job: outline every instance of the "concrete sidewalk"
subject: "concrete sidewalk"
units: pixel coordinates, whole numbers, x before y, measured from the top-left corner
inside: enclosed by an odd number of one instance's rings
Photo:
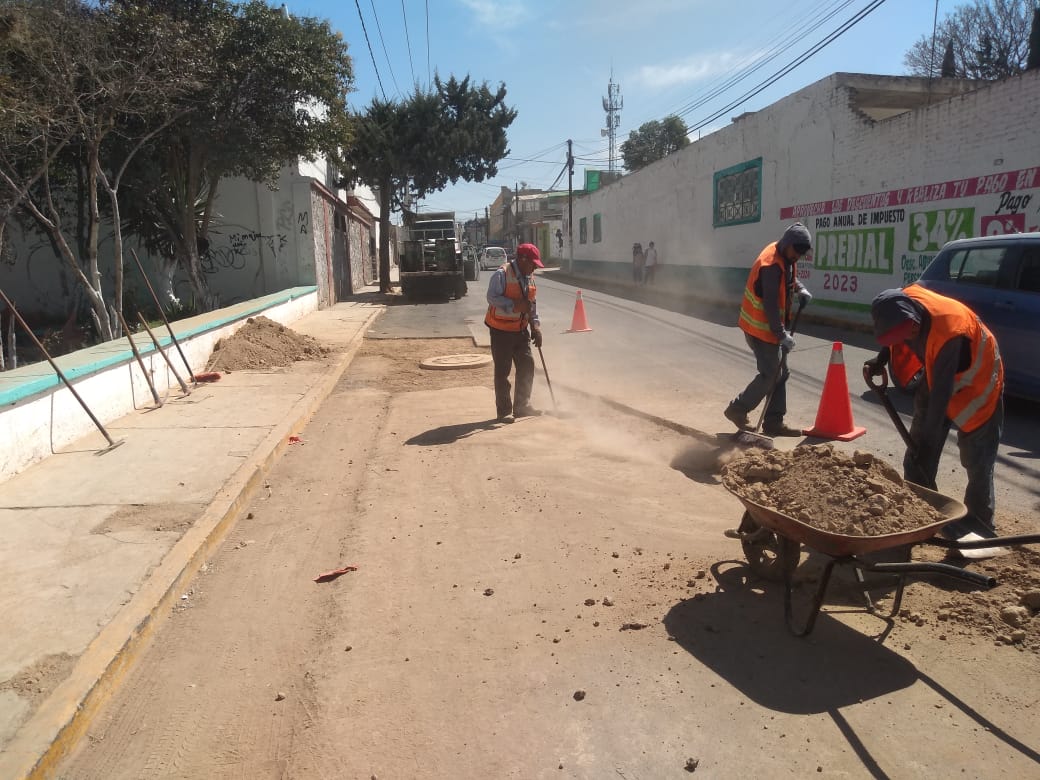
[[[101,433],[88,436],[0,485],[0,568],[4,573],[0,604],[4,622],[0,653],[0,706],[0,778],[46,777],[56,758],[83,733],[92,715],[117,686],[134,654],[159,622],[152,619],[192,598],[187,585],[234,524],[239,512],[263,485],[266,472],[331,391],[357,351],[367,328],[384,308],[375,295],[369,295],[306,315],[290,327],[339,350],[322,363],[299,363],[284,370],[226,373],[219,382],[195,386],[189,396],[172,399],[160,408],[137,411],[106,427],[121,445],[106,452]]]

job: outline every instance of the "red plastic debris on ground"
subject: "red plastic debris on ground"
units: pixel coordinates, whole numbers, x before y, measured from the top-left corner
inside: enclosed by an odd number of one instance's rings
[[[358,570],[356,566],[347,566],[342,568],[322,573],[315,577],[313,581],[320,583],[331,581],[347,573]]]

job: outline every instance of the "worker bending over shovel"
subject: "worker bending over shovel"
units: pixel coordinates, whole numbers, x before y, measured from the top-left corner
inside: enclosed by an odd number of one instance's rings
[[[869,376],[881,376],[891,361],[894,376],[910,377],[923,367],[924,374],[914,394],[914,411],[904,461],[904,479],[934,489],[943,446],[951,426],[956,426],[960,459],[968,478],[964,499],[968,512],[964,522],[948,524],[943,533],[958,539],[973,531],[984,538],[995,538],[994,512],[995,508],[994,469],[1004,418],[1003,400],[1004,374],[997,341],[973,311],[964,304],[915,284],[903,289],[887,289],[876,296],[871,305],[875,336],[883,348],[878,356],[863,364]]]
[[[489,327],[493,361],[497,419],[504,423],[513,423],[516,417],[537,415],[541,412],[531,406],[530,399],[534,376],[534,362],[530,344],[532,340],[538,349],[543,345],[536,300],[537,291],[534,275],[535,268],[544,268],[538,248],[532,244],[525,243],[518,246],[515,261],[508,261],[493,273],[487,291],[488,308],[484,323]],[[515,399],[511,397],[509,374],[514,363],[516,367]]]

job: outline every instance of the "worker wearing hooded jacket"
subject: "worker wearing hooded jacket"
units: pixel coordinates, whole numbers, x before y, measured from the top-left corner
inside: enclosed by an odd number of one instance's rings
[[[752,266],[747,280],[738,322],[755,357],[757,373],[748,385],[726,408],[723,415],[741,429],[749,428],[748,416],[773,389],[764,413],[763,433],[770,436],[801,436],[801,430],[787,426],[784,422],[786,411],[786,384],[789,374],[785,364],[781,373],[782,357],[796,345],[789,331],[795,297],[803,307],[813,298],[797,277],[796,262],[811,250],[811,233],[802,223],[795,223],[786,229],[780,240],[765,247]]]
[[[517,416],[529,416],[539,414],[530,404],[534,373],[534,363],[530,345],[532,339],[536,347],[541,347],[542,339],[536,301],[537,289],[533,274],[535,269],[544,267],[537,246],[524,243],[517,248],[516,260],[505,263],[492,274],[487,293],[488,309],[485,320],[490,330],[492,355],[494,363],[494,381],[498,421],[511,424]],[[516,384],[515,399],[511,398],[510,370],[516,364]]]
[[[881,375],[890,361],[901,375],[909,376],[922,366],[925,374],[915,390],[913,419],[909,430],[911,442],[904,457],[904,477],[908,480],[934,489],[942,449],[951,425],[957,428],[960,459],[968,478],[964,498],[972,528],[981,535],[995,537],[994,514],[995,505],[994,468],[1004,419],[1003,400],[1004,373],[996,338],[966,305],[916,284],[903,289],[884,290],[873,299],[871,310],[876,338],[883,348],[877,357],[864,363],[871,376]]]

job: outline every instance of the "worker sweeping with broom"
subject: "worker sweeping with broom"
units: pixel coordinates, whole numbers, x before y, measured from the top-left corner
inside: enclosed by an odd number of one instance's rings
[[[799,310],[811,300],[812,296],[797,277],[796,262],[811,250],[811,233],[802,223],[795,223],[786,229],[780,240],[766,246],[755,261],[748,276],[738,323],[756,359],[757,374],[746,387],[725,409],[724,415],[742,431],[750,429],[748,415],[766,398],[766,404],[760,424],[766,436],[802,436],[801,430],[785,425],[787,368],[786,355],[796,346],[791,331],[796,298]]]
[[[537,289],[534,277],[535,268],[544,268],[538,248],[532,244],[525,243],[518,246],[515,261],[509,261],[494,272],[490,280],[486,297],[489,305],[484,323],[489,327],[493,360],[497,418],[502,423],[513,423],[516,417],[541,414],[530,403],[534,374],[534,361],[530,346],[532,341],[538,349],[543,344],[536,302]],[[512,396],[509,375],[514,364],[516,368],[515,400]]]

